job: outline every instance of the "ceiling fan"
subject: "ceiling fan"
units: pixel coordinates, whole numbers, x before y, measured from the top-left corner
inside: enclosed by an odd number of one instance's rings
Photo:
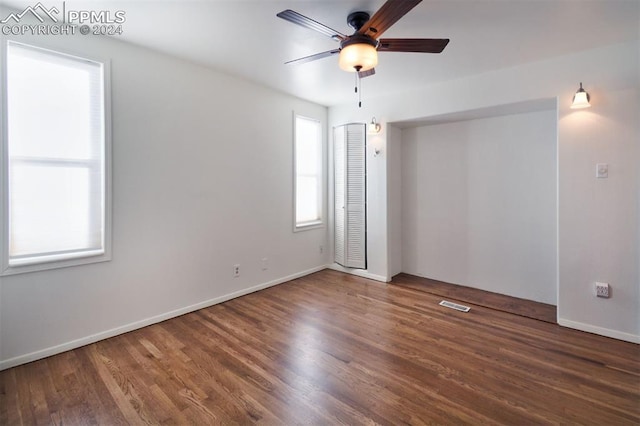
[[[368,12],[358,11],[348,14],[347,23],[356,31],[351,35],[345,35],[325,25],[289,9],[280,12],[276,16],[293,23],[318,32],[331,38],[340,43],[339,48],[292,60],[285,63],[304,63],[339,54],[339,65],[342,70],[353,72],[357,72],[360,78],[375,74],[375,67],[378,61],[376,52],[402,52],[441,53],[449,42],[449,39],[426,39],[404,38],[378,39],[379,37],[402,17],[423,0],[389,0],[371,17]]]

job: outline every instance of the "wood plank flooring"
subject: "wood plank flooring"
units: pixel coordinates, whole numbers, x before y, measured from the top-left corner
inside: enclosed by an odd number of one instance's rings
[[[0,425],[38,424],[260,424],[277,425],[308,424],[551,424],[640,425],[640,345],[622,342],[483,307],[475,307],[467,314],[438,306],[441,297],[407,287],[389,285],[327,270],[272,288],[39,361],[0,372]]]
[[[392,284],[403,286],[430,293],[445,298],[449,298],[459,302],[477,305],[556,324],[557,320],[557,313],[556,306],[508,296],[496,293],[489,292],[465,286],[451,284],[444,282],[403,273],[393,276]]]

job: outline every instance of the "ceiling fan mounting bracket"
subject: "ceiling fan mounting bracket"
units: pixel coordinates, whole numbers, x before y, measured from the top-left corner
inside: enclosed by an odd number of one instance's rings
[[[367,35],[358,34],[354,34],[354,35],[342,41],[340,44],[341,49],[354,44],[367,44],[372,46],[376,48],[378,47],[378,41]]]
[[[356,32],[360,30],[365,23],[369,21],[370,17],[369,13],[361,11],[357,11],[349,14],[347,18],[347,22]]]

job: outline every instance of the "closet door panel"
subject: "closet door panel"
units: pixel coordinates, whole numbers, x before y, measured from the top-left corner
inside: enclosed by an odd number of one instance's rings
[[[349,124],[335,129],[334,138],[335,202],[335,216],[336,262],[346,267],[366,269],[366,165],[365,148],[366,126],[362,124]]]
[[[346,183],[345,168],[345,141],[346,137],[344,125],[334,129],[334,188],[335,228],[334,232],[335,236],[335,262],[341,265],[345,266],[346,262],[346,243],[345,198],[346,192],[345,187]]]

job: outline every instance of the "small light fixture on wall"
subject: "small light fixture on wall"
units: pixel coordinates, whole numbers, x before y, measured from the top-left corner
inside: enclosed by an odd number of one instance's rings
[[[380,133],[381,129],[381,124],[377,122],[375,117],[373,117],[371,122],[369,124],[368,129],[369,133],[375,134]]]
[[[569,107],[572,109],[578,109],[591,107],[590,102],[590,97],[588,93],[583,89],[581,81],[579,89],[576,93],[573,98],[572,105]]]
[[[375,135],[380,133],[381,129],[381,124],[377,122],[374,116],[371,121],[368,125],[368,133],[371,135]],[[374,137],[370,140],[370,144],[373,149],[374,158],[376,157],[381,153],[381,149],[377,146],[380,138]]]

